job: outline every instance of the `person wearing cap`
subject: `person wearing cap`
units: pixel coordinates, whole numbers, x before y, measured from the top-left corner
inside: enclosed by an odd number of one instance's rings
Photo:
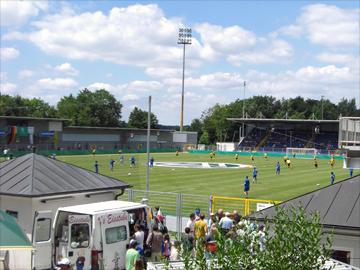
[[[135,265],[136,261],[140,258],[140,255],[136,249],[135,249],[137,245],[138,244],[136,240],[133,239],[130,241],[129,248],[126,253],[125,262],[126,266],[126,270],[135,270]]]
[[[231,229],[233,225],[233,221],[230,217],[230,213],[228,212],[226,212],[225,215],[226,216],[222,218],[219,223],[219,226],[224,233],[226,233]]]

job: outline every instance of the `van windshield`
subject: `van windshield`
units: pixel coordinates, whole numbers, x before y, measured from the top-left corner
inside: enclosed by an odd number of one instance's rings
[[[89,225],[87,224],[72,224],[71,227],[71,243],[70,241],[71,248],[75,249],[76,248],[85,248],[89,246]]]

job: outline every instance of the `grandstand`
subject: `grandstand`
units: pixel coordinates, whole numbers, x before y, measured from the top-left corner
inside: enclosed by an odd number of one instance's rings
[[[328,153],[338,148],[338,140],[339,120],[283,119],[243,118],[227,118],[227,120],[240,124],[245,123],[245,136],[239,138],[239,142],[237,150],[244,151],[264,151],[285,152],[287,147],[302,148],[316,148],[319,153]]]

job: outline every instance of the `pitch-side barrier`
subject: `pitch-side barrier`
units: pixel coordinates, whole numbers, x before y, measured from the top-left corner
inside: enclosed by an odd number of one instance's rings
[[[280,203],[282,201],[267,200],[255,199],[251,199],[234,197],[214,196],[216,195],[210,197],[211,205],[211,211],[215,213],[218,209],[222,209],[226,212],[232,213],[235,209],[240,215],[246,216],[252,214],[252,213]]]

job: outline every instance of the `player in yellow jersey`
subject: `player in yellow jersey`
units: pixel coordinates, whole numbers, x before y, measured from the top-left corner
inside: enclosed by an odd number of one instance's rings
[[[314,165],[317,170],[318,167],[318,162],[316,157],[314,157]]]
[[[287,160],[290,159],[286,156],[285,155],[283,159],[286,166],[287,163]]]

